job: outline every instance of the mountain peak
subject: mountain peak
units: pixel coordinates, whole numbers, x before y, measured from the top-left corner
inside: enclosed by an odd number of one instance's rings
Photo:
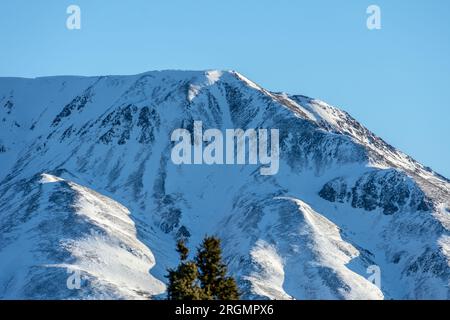
[[[131,76],[59,77],[28,79],[0,78],[0,246],[0,298],[150,298],[163,292],[166,270],[176,264],[178,255],[174,249],[177,239],[185,239],[192,250],[199,244],[205,233],[218,235],[223,241],[224,255],[246,298],[303,299],[364,299],[381,298],[446,299],[449,295],[449,215],[450,183],[376,136],[344,111],[312,98],[268,91],[236,71],[167,71],[151,71]],[[279,171],[271,177],[258,175],[259,165],[177,165],[171,159],[171,133],[176,129],[193,130],[193,121],[200,121],[207,129],[278,129],[280,138]],[[89,280],[85,287],[76,292],[67,288],[67,269]],[[366,278],[375,265],[381,270],[381,287],[377,287]]]

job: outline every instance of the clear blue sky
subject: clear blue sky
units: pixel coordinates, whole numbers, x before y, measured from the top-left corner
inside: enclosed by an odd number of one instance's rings
[[[69,74],[86,75],[115,74],[131,74],[160,69],[235,69],[270,90],[309,95],[345,109],[370,129],[392,144],[450,178],[450,0],[371,0],[309,0],[130,0],[126,1],[86,0],[41,0],[37,1],[13,0],[0,0],[0,76],[19,76],[28,77]],[[371,4],[380,5],[382,12],[382,30],[370,32],[366,27],[366,8]],[[66,7],[71,4],[79,5],[82,13],[82,29],[73,31],[66,29]]]

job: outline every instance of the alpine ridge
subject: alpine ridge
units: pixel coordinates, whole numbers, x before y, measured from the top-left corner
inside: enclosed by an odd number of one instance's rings
[[[244,298],[261,299],[450,299],[450,182],[376,136],[344,111],[312,98],[266,90],[236,71],[152,71],[136,75],[87,77],[61,76],[30,79],[0,77],[0,299],[161,299],[165,297],[166,269],[177,265],[176,241],[182,238],[194,250],[206,234],[214,234],[222,239],[223,251],[231,274],[237,279]],[[178,127],[193,131],[194,121],[201,121],[204,129],[259,128],[279,130],[280,153],[278,174],[265,176],[258,173],[261,165],[193,166],[175,165],[171,160],[171,133]],[[370,279],[370,266],[379,266],[381,282],[379,288]],[[80,288],[69,288],[67,280],[75,272],[81,277]]]

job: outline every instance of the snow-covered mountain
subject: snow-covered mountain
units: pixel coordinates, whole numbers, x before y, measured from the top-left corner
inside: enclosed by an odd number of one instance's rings
[[[0,78],[0,298],[40,299],[45,298],[114,298],[139,299],[164,297],[166,269],[177,264],[176,240],[183,237],[193,250],[207,233],[221,237],[230,273],[238,279],[245,298],[299,299],[450,299],[450,181],[384,142],[343,111],[311,98],[267,91],[237,72],[208,71],[204,72],[162,71],[131,76],[19,78]],[[192,129],[193,121],[203,121],[203,128],[278,128],[280,135],[280,168],[275,176],[260,176],[257,165],[174,165],[171,160],[171,132],[177,128]],[[369,271],[374,265],[380,269],[381,289],[372,283]],[[81,279],[79,289],[67,285],[77,273]]]

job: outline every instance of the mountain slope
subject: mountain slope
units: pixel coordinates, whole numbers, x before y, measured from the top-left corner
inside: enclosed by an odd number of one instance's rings
[[[372,299],[389,298],[402,299],[449,298],[450,264],[449,216],[450,182],[384,142],[343,111],[311,98],[267,91],[238,73],[214,71],[202,72],[162,71],[129,76],[83,77],[56,77],[32,79],[0,78],[1,163],[0,176],[0,256],[15,257],[10,248],[26,246],[25,234],[30,217],[43,220],[46,215],[38,205],[53,192],[33,193],[42,188],[41,174],[51,174],[77,200],[64,198],[58,213],[80,217],[75,209],[82,203],[89,207],[83,232],[74,236],[67,229],[57,228],[50,233],[35,227],[34,237],[44,242],[40,250],[64,251],[65,255],[40,256],[40,264],[66,266],[69,256],[75,266],[95,280],[84,283],[85,289],[67,291],[66,276],[53,274],[48,267],[40,271],[53,281],[52,290],[45,290],[48,284],[37,287],[29,293],[22,292],[31,278],[22,276],[12,291],[10,276],[0,276],[0,296],[66,298],[72,296],[90,298],[146,298],[162,293],[165,270],[178,262],[174,246],[176,239],[185,238],[193,249],[206,233],[215,233],[223,239],[224,252],[232,274],[237,277],[245,297],[287,299]],[[257,165],[211,166],[175,166],[170,159],[171,146],[170,133],[177,128],[192,130],[193,121],[202,121],[204,129],[255,128],[278,128],[280,133],[280,170],[275,176],[260,176]],[[106,246],[112,251],[104,258],[111,261],[105,266],[92,265],[88,258]],[[381,290],[369,282],[367,270],[372,264],[381,268]],[[99,229],[108,239],[91,241],[81,239],[91,236],[89,228]],[[23,265],[23,274],[29,274],[36,264],[21,264],[15,260],[8,266]],[[67,248],[53,243],[75,243]],[[95,275],[93,269],[102,271]]]
[[[12,213],[2,225],[2,234],[0,252],[0,268],[2,272],[2,285],[0,292],[0,297],[9,299],[36,298],[119,298],[138,299],[147,298],[164,291],[164,284],[152,277],[148,272],[155,263],[154,258],[149,249],[136,239],[136,231],[127,209],[116,202],[89,189],[52,175],[44,174],[39,181],[37,176],[15,186],[16,193],[8,195],[9,205],[2,209]],[[73,290],[77,282],[80,290]],[[62,286],[67,284],[66,290],[61,290]],[[22,206],[26,202],[28,207]]]

